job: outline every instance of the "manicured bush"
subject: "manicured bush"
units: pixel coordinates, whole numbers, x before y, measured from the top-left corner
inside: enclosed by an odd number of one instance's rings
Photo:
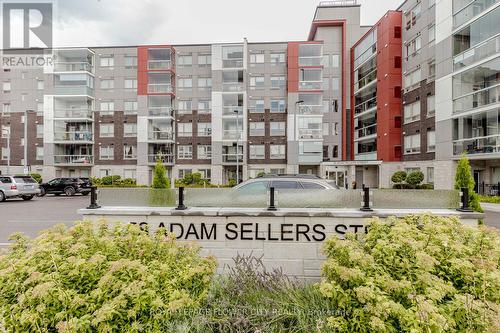
[[[399,188],[403,187],[401,186],[405,181],[407,177],[407,173],[404,171],[396,171],[391,178],[391,181],[395,184],[394,187],[395,188]]]
[[[184,317],[183,310],[196,309],[204,303],[216,266],[214,258],[200,258],[199,248],[191,244],[182,245],[166,235],[163,231],[151,236],[140,230],[137,226],[118,224],[108,227],[107,222],[96,225],[89,222],[80,222],[70,229],[58,225],[31,241],[18,234],[13,237],[14,243],[10,251],[0,257],[0,327],[10,332],[170,332],[171,322]]]
[[[499,287],[500,237],[498,231],[465,226],[456,218],[425,216],[412,216],[404,218],[390,218],[384,221],[372,218],[367,235],[347,234],[345,241],[334,237],[328,240],[323,248],[328,259],[322,267],[323,279],[319,287],[323,295],[329,299],[334,307],[345,312],[348,316],[331,316],[327,318],[327,326],[335,332],[500,332],[500,296]]]
[[[144,186],[138,186],[137,183],[136,179],[128,178],[120,179],[122,178],[118,175],[113,175],[115,176],[106,176],[102,178],[92,177],[90,179],[92,185],[100,187],[146,187]]]
[[[434,188],[434,184],[430,183],[426,183],[428,184],[421,184],[417,186],[417,189],[429,190],[433,190]]]
[[[237,185],[237,184],[235,179],[231,179],[231,181],[230,179],[227,185],[227,187],[233,187]]]
[[[112,185],[119,182],[121,180],[121,176],[117,175],[109,175],[111,176],[106,176],[101,178],[101,184],[104,185]]]
[[[167,178],[165,166],[163,164],[162,159],[158,158],[155,166],[153,180],[152,184],[152,188],[159,189],[165,189],[170,188],[170,180]]]
[[[460,159],[457,166],[455,180],[455,189],[460,190],[463,188],[468,188],[469,196],[469,207],[477,212],[484,212],[479,202],[478,196],[474,190],[475,184],[474,179],[471,172],[471,168],[467,157],[464,153]]]
[[[42,176],[38,173],[31,173],[30,175],[37,183],[41,184],[42,182]]]
[[[420,171],[414,171],[410,173],[409,173],[406,178],[406,183],[410,185],[413,188],[417,188],[417,186],[421,184],[424,179],[424,174]]]
[[[500,196],[487,196],[479,195],[478,198],[480,202],[491,203],[500,204]]]

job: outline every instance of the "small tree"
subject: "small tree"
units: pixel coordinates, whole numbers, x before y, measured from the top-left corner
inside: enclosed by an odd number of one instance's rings
[[[159,189],[166,189],[170,188],[170,182],[166,175],[166,170],[162,162],[161,158],[158,158],[155,167],[154,172],[154,176],[152,186],[152,188]]]
[[[411,188],[415,188],[424,180],[424,176],[422,172],[420,171],[414,171],[407,175],[406,179],[406,183],[413,187]]]
[[[396,183],[397,188],[401,188],[407,177],[407,173],[404,171],[396,171],[391,178],[391,180],[395,185]]]
[[[464,153],[458,163],[455,178],[455,190],[461,190],[461,188],[468,188],[469,194],[469,207],[475,211],[480,212],[484,212],[481,206],[477,195],[474,190],[475,183],[472,175],[469,160]]]
[[[30,174],[33,179],[38,183],[40,183],[38,184],[42,183],[42,176],[38,173],[32,173]]]

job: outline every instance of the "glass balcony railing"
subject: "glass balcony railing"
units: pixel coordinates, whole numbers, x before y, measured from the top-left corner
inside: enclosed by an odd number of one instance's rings
[[[322,90],[323,88],[323,81],[303,81],[299,82],[299,90]]]
[[[476,154],[487,154],[500,153],[500,135],[495,135],[493,136],[460,140],[458,140],[453,142],[453,149],[454,155],[460,155],[465,152],[469,155]]]
[[[479,44],[474,46],[474,47],[463,52],[455,56],[453,60],[454,64],[454,69],[457,70],[470,65],[481,60],[500,52],[500,35],[498,35]]]
[[[83,141],[89,142],[93,141],[93,135],[91,131],[78,131],[60,132],[56,132],[58,131],[54,132],[54,140],[57,141],[73,142],[76,141],[76,142]]]
[[[65,164],[70,165],[89,165],[93,164],[93,156],[91,155],[54,155],[54,164],[57,165],[61,165]]]
[[[174,162],[174,158],[173,154],[166,154],[158,153],[156,154],[149,154],[148,157],[148,163],[151,164],[155,164],[159,158],[161,160],[163,164],[173,164]]]
[[[225,163],[236,163],[238,159],[239,164],[240,163],[243,163],[243,156],[242,149],[241,149],[239,154],[233,153],[223,153],[222,156],[222,162]]]
[[[148,110],[148,115],[154,117],[173,117],[173,108],[171,107],[149,107]]]
[[[235,129],[233,130],[224,130],[223,133],[223,139],[226,140],[237,140],[241,139],[241,130],[237,130]]]
[[[301,56],[303,57],[299,57],[299,66],[321,66],[322,64],[322,57],[320,56],[311,56],[305,57],[307,56]]]
[[[55,62],[54,65],[54,71],[57,72],[70,72],[81,71],[92,72],[93,68],[93,64],[86,62]]]
[[[453,15],[453,28],[457,28],[468,21],[477,16],[495,4],[499,0],[476,0],[469,3],[468,5],[461,9]]]
[[[376,69],[371,72],[363,77],[358,81],[355,83],[354,87],[354,91],[357,92],[357,91],[371,83],[376,81],[377,77],[377,71]]]
[[[242,68],[243,66],[243,58],[234,58],[230,59],[223,59],[223,68]]]
[[[93,117],[93,111],[87,108],[82,108],[78,109],[55,109],[54,112],[54,118],[73,119],[87,119],[91,120]]]
[[[223,109],[223,115],[226,116],[235,116],[235,118],[237,114],[241,116],[243,113],[243,106],[224,106]],[[239,112],[236,112],[237,111]]]
[[[148,63],[148,70],[170,70],[171,68],[171,61],[169,60],[149,60]]]
[[[376,96],[369,99],[355,106],[355,114],[359,114],[370,110],[376,110],[377,105],[377,101]]]
[[[500,102],[500,85],[491,87],[485,88],[461,97],[454,100],[453,105],[454,103],[453,109],[454,113],[460,113],[468,111],[473,109],[482,107],[499,102]]]
[[[148,134],[148,139],[152,141],[172,141],[174,140],[174,136],[173,132],[167,131],[149,131]]]
[[[322,139],[323,137],[322,130],[320,129],[298,129],[299,140],[300,139]]]
[[[298,110],[299,112],[298,113],[303,115],[318,114],[322,114],[323,106],[321,105],[301,105]]]
[[[77,85],[73,86],[55,86],[54,89],[55,95],[79,95],[92,96],[94,93],[94,89],[91,88],[87,86],[82,85],[80,86]]]
[[[148,84],[148,93],[172,93],[172,85],[170,84]]]
[[[374,124],[356,130],[355,133],[355,139],[357,139],[369,136],[376,134],[376,124]]]
[[[241,92],[245,90],[243,83],[244,82],[223,82],[223,91],[226,92]]]

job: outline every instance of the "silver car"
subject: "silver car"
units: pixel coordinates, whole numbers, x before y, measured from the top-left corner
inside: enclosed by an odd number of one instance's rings
[[[277,190],[293,190],[308,189],[310,190],[315,189],[319,190],[338,189],[338,186],[333,183],[332,182],[313,175],[266,175],[266,176],[250,179],[234,187],[233,189],[241,193],[255,194],[264,193],[271,187],[273,187]]]
[[[9,198],[21,198],[24,200],[31,200],[36,194],[40,193],[39,184],[30,176],[22,176],[0,176],[0,202],[2,202]]]

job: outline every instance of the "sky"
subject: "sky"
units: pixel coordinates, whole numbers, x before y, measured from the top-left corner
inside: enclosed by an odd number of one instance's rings
[[[59,19],[55,25],[54,40],[55,46],[114,46],[148,44],[197,44],[221,42],[240,42],[245,36],[250,42],[273,41],[306,40],[314,13],[319,0],[214,0],[210,1],[196,0],[57,0],[57,12]],[[403,0],[357,0],[361,5],[361,24],[372,25],[389,9],[396,9]]]

